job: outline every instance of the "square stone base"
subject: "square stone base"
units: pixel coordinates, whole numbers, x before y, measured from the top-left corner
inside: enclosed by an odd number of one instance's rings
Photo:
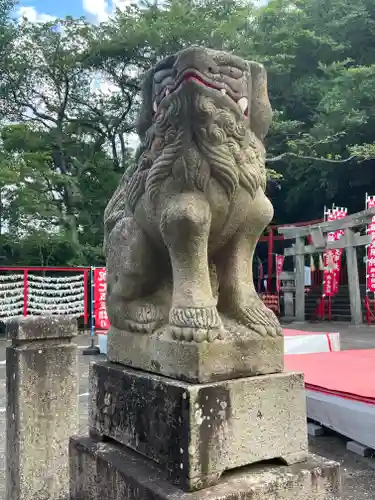
[[[100,362],[90,366],[91,401],[89,415],[89,425],[93,435],[110,438],[134,450],[159,463],[168,473],[171,481],[188,491],[201,489],[217,482],[224,471],[264,460],[279,458],[288,464],[304,460],[307,453],[307,434],[305,392],[302,374],[285,373],[238,379],[206,384],[191,384],[106,362]]]
[[[239,500],[337,500],[340,489],[340,475],[339,464],[314,455],[309,455],[305,462],[289,466],[262,464],[241,468],[222,477],[219,484],[197,492],[187,493],[167,481],[162,471],[152,462],[117,444],[111,443],[102,443],[91,438],[72,438],[70,444],[70,500]]]
[[[108,332],[107,349],[108,360],[131,367],[195,383],[202,383],[265,374],[282,372],[284,365],[284,336],[270,337],[263,337],[230,319],[222,317],[226,332],[226,339],[212,342],[189,342],[172,339],[167,329],[163,328],[151,335],[128,332],[111,327]]]

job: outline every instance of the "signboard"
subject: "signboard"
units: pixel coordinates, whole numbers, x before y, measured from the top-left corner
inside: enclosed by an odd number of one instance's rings
[[[372,242],[367,248],[366,271],[367,292],[375,292],[375,216],[370,223],[367,228],[367,232],[371,237]],[[367,196],[366,203],[366,207],[367,209],[375,207],[375,196]]]
[[[343,249],[329,249],[324,254],[324,280],[323,278],[324,287],[323,294],[328,297],[336,295],[339,289],[339,282]],[[347,214],[347,208],[336,208],[327,211],[327,221],[332,221],[344,218]],[[345,232],[342,230],[338,230],[328,234],[328,242],[338,241]]]
[[[106,268],[94,268],[93,272],[94,306],[94,316],[95,326],[97,330],[103,330],[107,331],[110,325],[109,322],[106,309]]]

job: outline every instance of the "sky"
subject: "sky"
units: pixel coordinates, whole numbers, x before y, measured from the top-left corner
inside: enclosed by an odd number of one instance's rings
[[[33,22],[45,22],[57,18],[62,18],[68,15],[75,17],[86,16],[89,21],[95,22],[99,22],[107,20],[109,16],[116,6],[120,8],[128,4],[132,3],[131,0],[64,0],[64,2],[47,0],[20,0],[19,13]]]
[[[136,0],[64,0],[63,2],[54,0],[20,0],[20,6],[19,11],[22,16],[26,17],[33,22],[47,22],[56,18],[63,18],[68,15],[75,17],[85,16],[90,22],[99,22],[106,21],[115,8],[121,8],[132,3],[136,3]],[[257,0],[259,5],[267,4],[267,0]]]

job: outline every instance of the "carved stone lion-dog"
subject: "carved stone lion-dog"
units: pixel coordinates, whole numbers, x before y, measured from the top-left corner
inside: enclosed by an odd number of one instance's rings
[[[267,92],[266,73],[262,65],[219,51],[198,47],[190,47],[162,60],[146,74],[143,87],[138,129],[141,144],[137,154],[135,167],[124,175],[105,211],[105,249],[107,261],[107,309],[110,322],[115,328],[144,334],[152,333],[162,326],[168,328],[173,338],[192,342],[213,341],[226,338],[223,318],[230,318],[260,336],[278,336],[282,334],[278,319],[262,302],[256,292],[253,281],[252,264],[255,247],[262,232],[273,217],[273,207],[265,194],[266,180],[264,138],[270,125],[272,114]]]

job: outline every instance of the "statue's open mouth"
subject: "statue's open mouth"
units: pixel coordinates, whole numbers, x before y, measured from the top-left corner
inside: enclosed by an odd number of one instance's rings
[[[176,84],[174,86],[166,87],[162,93],[158,104],[155,100],[153,104],[153,111],[156,113],[162,100],[178,90],[186,83],[191,81],[196,83],[199,85],[213,89],[233,100],[239,107],[243,113],[247,116],[248,112],[248,99],[245,97],[236,98],[233,92],[226,86],[224,84],[220,85],[219,83],[211,81],[198,71],[192,71],[190,70],[185,72],[177,78]]]

